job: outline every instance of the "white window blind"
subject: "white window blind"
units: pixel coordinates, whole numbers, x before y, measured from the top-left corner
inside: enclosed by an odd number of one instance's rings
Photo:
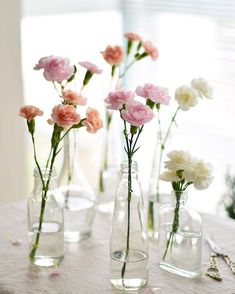
[[[200,15],[213,18],[222,21],[230,22],[229,21],[235,22],[235,1],[233,0],[173,0],[128,0],[123,3],[126,3],[126,8],[131,9],[141,9],[147,10],[152,12],[157,11],[174,12]]]

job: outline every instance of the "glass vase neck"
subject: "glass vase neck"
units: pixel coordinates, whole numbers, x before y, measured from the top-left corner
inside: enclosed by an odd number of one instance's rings
[[[34,191],[42,189],[42,178],[44,182],[44,185],[46,185],[48,180],[49,180],[48,190],[52,189],[56,188],[56,172],[54,168],[54,166],[52,169],[44,167],[40,168],[40,172],[39,170],[36,166],[34,169],[34,180],[35,178],[34,185]]]
[[[129,172],[129,168],[131,168],[131,173],[137,173],[138,171],[138,165],[136,161],[131,161],[131,165],[129,167],[129,161],[122,161],[121,164],[121,172],[123,173],[127,173]]]
[[[173,190],[171,193],[171,200],[174,205],[177,202],[181,203],[179,204],[182,205],[186,205],[187,201],[188,195],[187,191],[177,191]]]

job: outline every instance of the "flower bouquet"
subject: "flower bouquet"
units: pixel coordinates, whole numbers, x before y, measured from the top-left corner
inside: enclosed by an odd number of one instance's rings
[[[33,68],[36,70],[43,69],[45,79],[52,82],[55,88],[58,84],[61,89],[60,95],[61,103],[52,108],[51,118],[47,120],[52,130],[50,144],[50,150],[46,162],[42,166],[39,162],[35,136],[36,128],[36,117],[43,115],[43,113],[38,107],[27,105],[20,108],[19,115],[26,119],[28,130],[30,134],[33,146],[34,160],[36,165],[35,174],[35,184],[34,189],[28,201],[28,227],[30,238],[29,259],[36,264],[46,266],[50,266],[57,263],[63,257],[64,230],[63,215],[63,200],[58,195],[58,191],[56,188],[56,184],[54,168],[56,157],[63,148],[62,144],[63,140],[71,130],[86,127],[88,131],[93,130],[97,130],[102,127],[102,121],[97,111],[91,110],[96,113],[91,118],[89,109],[86,117],[82,118],[76,111],[76,105],[85,101],[78,95],[76,96],[72,91],[68,90],[65,91],[65,87],[75,78],[77,71],[76,66],[72,66],[67,58],[48,56],[40,59],[38,64]],[[83,84],[86,84],[91,77],[90,73],[85,76]],[[59,245],[61,249],[59,255],[53,255]]]
[[[208,188],[213,179],[212,172],[212,165],[204,162],[204,161],[191,156],[188,152],[180,150],[175,150],[166,155],[170,159],[164,163],[167,170],[160,175],[160,179],[171,183],[173,191],[171,204],[164,205],[160,209],[159,232],[160,266],[164,269],[177,274],[188,277],[193,277],[200,274],[201,262],[201,241],[202,237],[201,218],[195,211],[187,208],[186,203],[187,197],[186,190],[191,184],[198,190],[202,190]]]
[[[153,104],[148,98],[145,105],[134,100],[136,94],[132,91],[118,90],[114,92],[111,92],[105,100],[108,109],[119,111],[121,121],[123,122],[123,134],[125,142],[124,148],[127,158],[121,165],[121,172],[118,184],[113,217],[110,254],[111,270],[111,282],[113,286],[119,289],[127,289],[134,290],[143,287],[147,282],[147,270],[148,250],[147,229],[145,223],[142,194],[138,178],[137,164],[133,159],[134,155],[140,147],[137,145],[140,136],[146,123],[152,120],[154,114],[151,108]],[[133,262],[135,262],[135,268],[132,267]],[[138,95],[138,90],[135,91]]]
[[[110,66],[110,75],[111,79],[109,89],[109,91],[116,91],[122,89],[123,80],[129,70],[134,64],[143,59],[150,56],[152,60],[156,60],[158,56],[157,48],[149,41],[143,41],[139,35],[135,33],[125,33],[124,36],[127,41],[126,49],[119,45],[113,46],[108,45],[102,53],[103,58]],[[111,136],[115,131],[115,122],[113,118],[113,112],[111,108],[105,110],[105,132],[104,147],[103,158],[99,175],[99,188],[100,202],[109,202],[113,200],[110,196],[114,183],[116,183],[117,171],[115,164],[115,159],[111,158],[114,153],[114,149],[118,147],[113,144],[117,145],[117,140]]]
[[[150,182],[148,194],[149,199],[148,212],[148,228],[149,236],[154,239],[158,239],[158,224],[157,226],[158,210],[160,205],[164,203],[165,199],[160,199],[161,194],[160,187],[160,177],[162,166],[162,162],[164,154],[172,128],[173,124],[176,124],[176,117],[180,111],[187,111],[198,104],[200,98],[204,98],[211,99],[213,92],[212,88],[205,78],[196,78],[191,81],[191,86],[185,85],[180,87],[175,90],[175,99],[177,106],[172,116],[168,126],[165,129],[161,121],[161,104],[169,104],[170,98],[166,89],[156,86],[152,86],[158,94],[159,98],[158,99],[164,103],[157,104],[157,122],[158,126],[157,135],[157,143],[155,147]]]

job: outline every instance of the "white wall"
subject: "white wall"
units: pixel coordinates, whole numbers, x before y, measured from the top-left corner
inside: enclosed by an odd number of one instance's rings
[[[24,141],[24,121],[18,117],[18,109],[23,103],[23,92],[22,85],[21,62],[20,31],[20,15],[21,9],[20,4],[20,0],[1,0],[0,5],[0,88],[1,109],[0,114],[0,165],[0,203],[15,201],[24,198],[26,195],[26,167]]]

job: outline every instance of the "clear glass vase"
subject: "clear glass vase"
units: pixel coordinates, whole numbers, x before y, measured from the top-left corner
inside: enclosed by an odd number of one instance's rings
[[[155,146],[151,172],[148,193],[148,211],[147,215],[148,221],[148,235],[151,240],[157,241],[159,234],[159,208],[164,204],[169,203],[171,198],[169,193],[164,193],[164,182],[160,182],[159,178],[161,171],[163,152],[161,144],[162,140],[162,134],[158,132],[157,141]]]
[[[121,167],[120,179],[118,183],[115,203],[113,216],[112,229],[110,248],[110,259],[111,281],[112,285],[116,288],[126,290],[135,290],[139,289],[147,284],[148,276],[148,244],[147,227],[145,223],[143,199],[141,188],[138,178],[137,163],[133,161],[131,166],[126,162],[122,162]]]
[[[67,134],[64,139],[64,154],[62,166],[60,174],[58,178],[58,183],[60,191],[63,193],[65,204],[65,209],[64,213],[65,217],[65,242],[77,242],[90,236],[92,223],[94,218],[96,198],[95,194],[93,190],[81,169],[80,164],[78,146],[78,133],[76,129],[74,129]]]
[[[202,227],[200,215],[192,209],[190,209],[186,206],[187,196],[187,192],[177,191],[172,191],[172,199],[171,203],[165,205],[160,208],[159,221],[159,262],[161,268],[169,272],[188,278],[192,278],[200,275],[201,269],[202,245]]]
[[[113,205],[115,198],[115,191],[114,187],[117,187],[119,169],[120,155],[120,145],[121,139],[116,135],[119,128],[119,123],[114,113],[110,113],[107,111],[106,115],[107,119],[106,126],[104,129],[103,152],[99,174],[98,193],[98,204],[99,204],[98,208],[103,212],[109,212],[113,210]]]
[[[64,255],[64,226],[63,203],[63,197],[59,190],[57,189],[56,174],[54,170],[50,173],[45,168],[41,169],[43,178],[46,184],[49,178],[49,182],[48,189],[43,189],[41,178],[38,169],[35,167],[34,174],[34,178],[35,178],[33,191],[27,201],[28,223],[29,249],[29,258],[32,263],[39,266],[50,266],[57,265],[62,259]]]

